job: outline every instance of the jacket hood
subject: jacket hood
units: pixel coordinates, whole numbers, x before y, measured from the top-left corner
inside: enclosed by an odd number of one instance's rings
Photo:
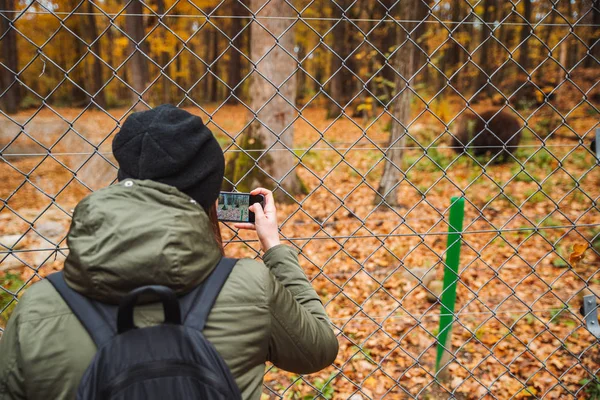
[[[69,251],[64,268],[65,279],[71,288],[90,298],[107,303],[117,303],[129,292],[138,287],[148,285],[163,285],[171,288],[178,294],[187,293],[204,280],[212,271],[222,256],[213,234],[209,218],[200,205],[174,187],[152,181],[127,180],[120,183],[97,191],[82,200],[75,209],[67,240]]]

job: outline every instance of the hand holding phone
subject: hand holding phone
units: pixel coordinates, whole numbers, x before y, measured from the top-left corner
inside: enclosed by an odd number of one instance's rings
[[[256,203],[264,204],[264,196],[261,194],[244,193],[232,192],[220,192],[217,207],[217,217],[219,221],[230,222],[234,222],[255,223],[255,215],[250,206]]]
[[[279,233],[277,218],[277,214],[274,199],[271,191],[263,188],[258,188],[253,190],[250,194],[254,196],[262,195],[264,199],[264,203],[254,203],[249,206],[249,210],[253,212],[255,220],[254,224],[250,223],[236,223],[234,226],[239,229],[256,230],[263,251],[265,252],[274,247],[280,244]]]

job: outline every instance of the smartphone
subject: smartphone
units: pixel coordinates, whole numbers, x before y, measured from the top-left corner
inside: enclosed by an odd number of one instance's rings
[[[220,192],[217,208],[217,216],[219,221],[236,222],[244,222],[255,223],[255,214],[249,210],[249,206],[256,203],[260,203],[263,208],[264,206],[264,195],[252,195],[248,193],[228,192]]]

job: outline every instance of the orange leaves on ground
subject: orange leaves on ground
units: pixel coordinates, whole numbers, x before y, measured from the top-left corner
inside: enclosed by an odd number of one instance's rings
[[[581,244],[582,243],[578,243],[573,245],[573,251],[570,255],[569,257],[569,261],[571,264],[575,264],[582,260],[584,256],[585,251],[589,248],[589,243]]]

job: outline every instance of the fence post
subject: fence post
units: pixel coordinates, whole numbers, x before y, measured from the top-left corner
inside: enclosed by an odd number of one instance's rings
[[[444,381],[446,377],[444,372],[451,356],[451,330],[456,299],[456,288],[459,275],[458,274],[462,231],[463,227],[464,211],[464,198],[460,197],[452,197],[450,209],[446,259],[444,267],[444,274],[443,289],[441,297],[440,320],[437,348],[436,367],[436,375],[440,380]],[[441,371],[442,359],[444,363]]]

